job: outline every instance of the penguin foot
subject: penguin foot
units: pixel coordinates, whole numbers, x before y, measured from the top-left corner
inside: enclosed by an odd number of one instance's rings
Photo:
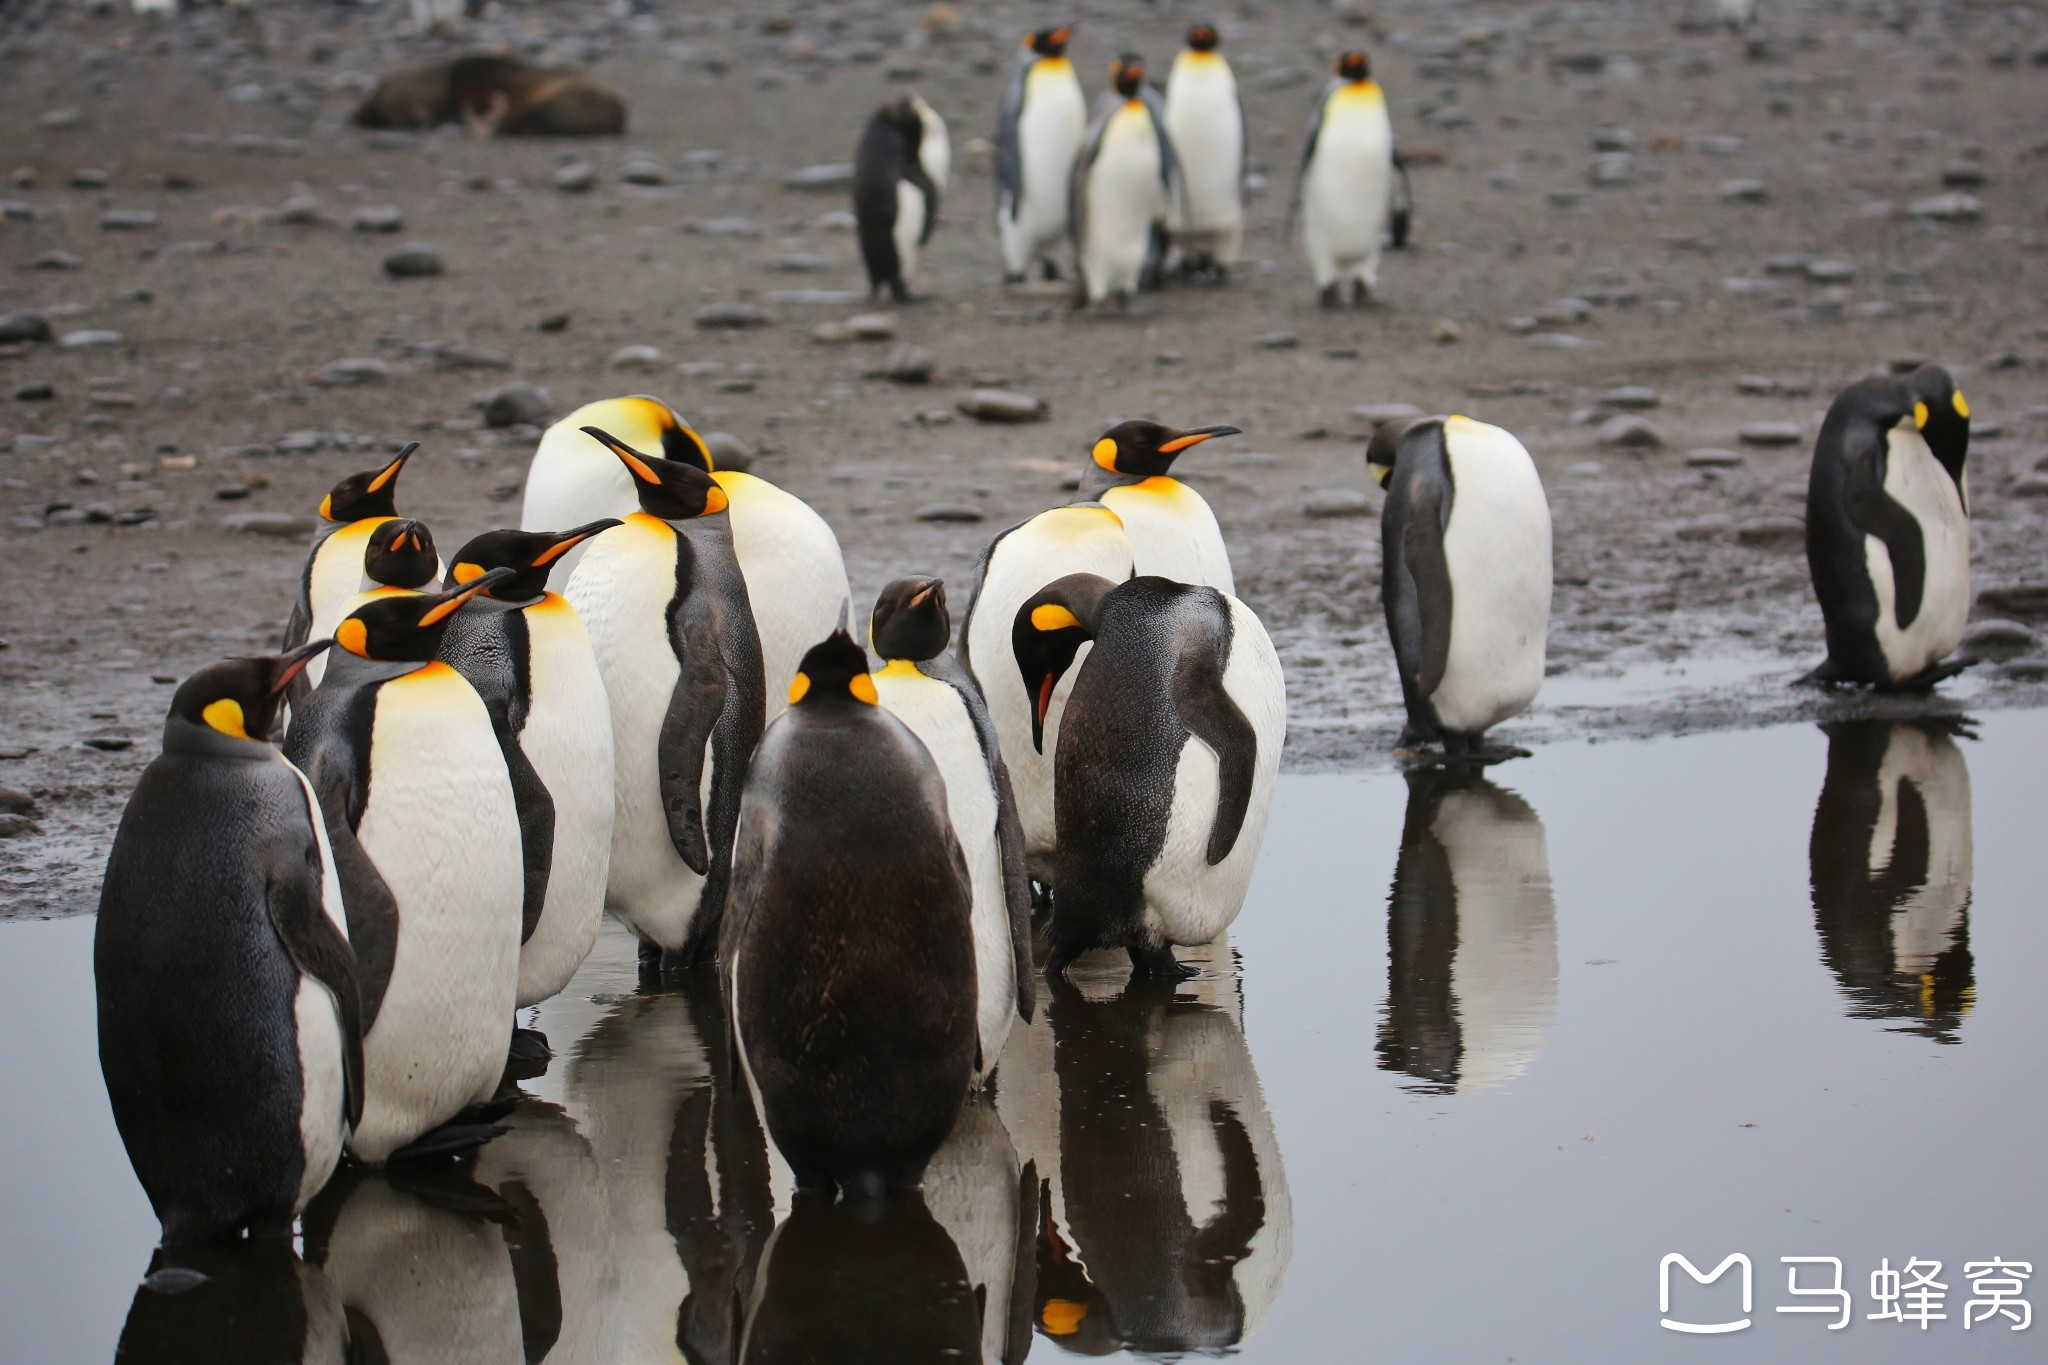
[[[515,1027],[510,1042],[503,1079],[506,1083],[533,1079],[545,1074],[553,1057],[552,1050],[545,1035],[536,1030]]]
[[[1888,693],[1910,693],[1927,691],[1943,680],[1957,675],[1977,661],[1973,659],[1963,660],[1954,659],[1936,663],[1913,677],[1878,686],[1878,691]]]
[[[1025,273],[1019,272],[1014,273],[1005,271],[1003,275],[1003,282],[1007,287],[1024,283],[1027,277]]]
[[[1156,948],[1147,948],[1134,945],[1126,948],[1133,967],[1133,977],[1155,980],[1175,981],[1188,979],[1199,975],[1199,968],[1179,961],[1174,955],[1170,946],[1163,945]]]
[[[1062,278],[1059,267],[1056,262],[1049,259],[1039,261],[1043,279],[1049,281],[1056,281]]]
[[[1326,309],[1336,309],[1342,307],[1342,299],[1339,286],[1334,283],[1323,287],[1319,292],[1318,299],[1320,306]]]

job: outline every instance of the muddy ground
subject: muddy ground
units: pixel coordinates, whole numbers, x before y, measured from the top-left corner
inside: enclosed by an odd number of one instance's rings
[[[1557,522],[1550,689],[1507,739],[1655,733],[1819,715],[1861,705],[1785,686],[1820,655],[1798,524],[1811,441],[1832,392],[1884,363],[1935,357],[1959,375],[1977,417],[1972,466],[1979,589],[2041,584],[2048,436],[2048,24],[2027,4],[1771,4],[1756,42],[1693,26],[1679,3],[1162,6],[680,3],[639,15],[576,2],[491,10],[457,40],[414,36],[402,8],[279,4],[160,21],[17,2],[0,5],[1,310],[32,308],[99,343],[0,346],[0,782],[34,799],[0,845],[0,916],[88,910],[119,803],[152,751],[171,682],[207,660],[272,644],[287,610],[304,536],[230,530],[250,512],[306,518],[334,479],[418,438],[402,501],[448,548],[511,520],[537,428],[481,429],[473,396],[516,379],[546,387],[557,414],[593,397],[649,390],[758,451],[755,469],[812,501],[839,531],[859,596],[912,569],[965,583],[990,533],[1053,502],[1093,436],[1121,416],[1244,427],[1186,461],[1231,540],[1241,593],[1267,621],[1287,664],[1294,764],[1385,763],[1399,707],[1378,601],[1377,497],[1362,467],[1369,404],[1463,411],[1515,430],[1539,461]],[[1076,58],[1092,97],[1113,53],[1137,49],[1161,72],[1190,19],[1217,18],[1244,88],[1256,180],[1245,262],[1230,283],[1144,296],[1126,316],[1071,313],[1057,289],[1000,287],[985,141],[1018,33],[1077,15]],[[1380,303],[1364,311],[1322,312],[1282,221],[1308,110],[1335,51],[1369,46],[1415,170],[1416,246],[1387,260]],[[865,113],[891,93],[915,87],[952,122],[957,171],[924,280],[892,343],[822,343],[816,325],[867,311],[843,189],[793,189],[789,172],[848,159]],[[590,68],[631,100],[629,134],[580,144],[361,133],[345,117],[376,72],[487,42]],[[2043,702],[2048,658],[2027,641],[1925,706],[1946,710]],[[1045,400],[1044,422],[985,426],[954,411],[969,388],[993,382]],[[1606,446],[1604,393],[1649,387],[1654,446]],[[929,351],[936,371],[923,386],[866,377],[900,343]],[[383,259],[414,239],[439,248],[441,276],[390,279]],[[732,332],[697,327],[700,308],[739,301],[768,309],[769,325]],[[1915,204],[1946,192],[1974,197],[1975,219],[1916,217]],[[1979,604],[1986,618],[2048,607],[2045,591]],[[1794,423],[1794,444],[1744,445],[1754,422]],[[390,205],[397,232],[357,230],[357,211]],[[586,192],[555,187],[569,161],[595,170]],[[613,366],[633,346],[659,349],[650,369]],[[972,509],[981,522],[919,520],[933,507]],[[1735,451],[1735,463],[1701,468],[1699,448]]]

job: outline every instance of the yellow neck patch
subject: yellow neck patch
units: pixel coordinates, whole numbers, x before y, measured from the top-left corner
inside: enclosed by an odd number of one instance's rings
[[[223,734],[242,739],[251,738],[246,729],[244,710],[238,702],[232,699],[223,698],[210,703],[201,710],[201,717],[208,726]]]
[[[892,659],[887,661],[880,671],[881,675],[896,678],[923,678],[916,661],[905,659]]]

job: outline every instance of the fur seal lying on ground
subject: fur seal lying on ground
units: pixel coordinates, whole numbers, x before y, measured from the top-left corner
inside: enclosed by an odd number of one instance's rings
[[[423,130],[445,123],[463,122],[478,136],[594,136],[622,134],[626,120],[625,102],[616,91],[580,73],[538,66],[511,55],[474,54],[399,71],[382,79],[353,115],[353,123],[363,128]]]

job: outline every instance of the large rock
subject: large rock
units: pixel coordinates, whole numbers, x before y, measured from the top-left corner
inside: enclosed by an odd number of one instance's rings
[[[433,244],[425,242],[410,242],[386,257],[383,266],[385,273],[393,278],[420,278],[438,276],[444,273],[444,263],[438,250]]]
[[[479,395],[474,403],[482,410],[484,425],[493,428],[505,428],[523,424],[540,424],[552,411],[552,398],[548,390],[528,381],[512,381]]]
[[[755,450],[738,436],[728,432],[715,431],[703,434],[703,439],[711,457],[714,468],[721,471],[747,472],[757,459]]]
[[[1599,434],[1599,442],[1602,446],[1625,449],[1660,449],[1664,443],[1662,435],[1657,427],[1643,418],[1624,415],[1611,418],[1602,425]]]
[[[958,401],[957,406],[963,414],[981,421],[993,423],[1021,423],[1043,420],[1048,414],[1048,405],[1037,397],[1009,390],[986,388],[974,390]]]
[[[17,310],[0,315],[0,343],[37,342],[47,342],[53,340],[53,331],[48,319],[43,313],[33,310]]]
[[[396,204],[365,205],[357,209],[351,219],[351,227],[356,231],[370,233],[397,233],[403,229],[405,221],[402,210]]]

